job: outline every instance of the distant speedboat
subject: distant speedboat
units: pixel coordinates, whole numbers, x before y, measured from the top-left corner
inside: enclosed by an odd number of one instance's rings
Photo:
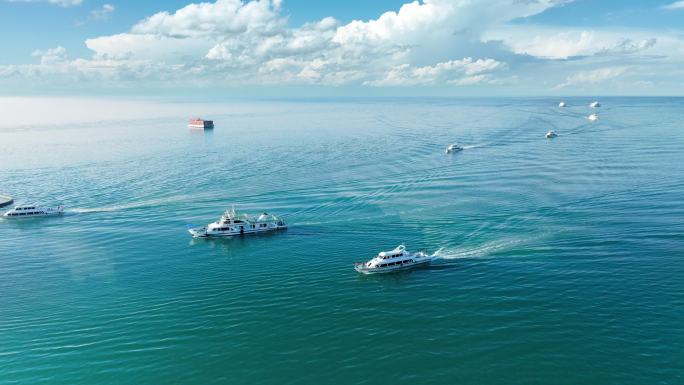
[[[563,108],[567,106],[566,102],[562,101],[558,104],[558,107]]]
[[[203,227],[192,227],[192,225],[188,225],[188,231],[194,238],[215,237],[223,237],[250,234],[279,230],[287,228],[287,224],[280,218],[267,213],[263,213],[256,218],[247,214],[237,213],[233,207],[231,210],[226,210],[220,219]]]
[[[447,146],[445,153],[448,153],[446,154],[457,152],[463,150],[463,147],[462,147],[457,144],[451,144]]]
[[[432,261],[433,257],[423,252],[413,253],[406,251],[405,245],[401,245],[390,251],[383,251],[369,261],[360,263],[355,263],[355,270],[360,273],[365,274],[385,273],[412,268],[417,266],[426,265]]]
[[[545,136],[548,140],[548,138],[553,138],[558,136],[558,134],[554,132],[556,131],[550,130],[552,131],[548,131]]]
[[[588,116],[588,120],[592,121],[596,121],[599,120],[599,116],[598,115],[594,113],[595,114],[592,114]]]
[[[1,216],[5,218],[19,218],[40,217],[61,215],[64,211],[64,207],[60,205],[60,206],[54,208],[50,207],[41,207],[34,205],[18,205]]]
[[[601,104],[597,101],[595,101],[589,104],[591,105],[588,105],[592,108],[597,108],[601,106]]]
[[[212,129],[214,128],[214,124],[212,120],[204,120],[200,118],[193,118],[195,119],[190,119],[188,126],[189,128],[196,129]]]

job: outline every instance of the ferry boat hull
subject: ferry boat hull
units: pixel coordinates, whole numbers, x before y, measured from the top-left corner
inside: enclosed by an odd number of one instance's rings
[[[436,253],[432,255],[428,255],[423,252],[414,253],[408,252],[403,244],[390,251],[383,251],[369,261],[361,263],[355,263],[354,268],[358,273],[365,274],[377,274],[386,273],[413,268],[424,265],[430,264]]]
[[[360,265],[355,266],[355,270],[360,273],[368,275],[373,274],[382,274],[411,269],[416,267],[429,265],[432,261],[432,258],[426,256],[425,259],[415,261],[411,263],[404,263],[404,264],[387,267],[377,268],[370,268]]]
[[[204,238],[225,237],[229,237],[262,233],[266,233],[274,231],[283,230],[287,229],[287,225],[282,225],[269,228],[243,229],[241,230],[239,229],[231,231],[210,231],[205,227],[188,228],[188,232],[195,238]]]
[[[198,129],[202,130],[207,129],[213,129],[213,123],[212,125],[198,124],[190,124],[187,126],[191,129]]]
[[[209,130],[214,128],[214,124],[212,120],[205,120],[198,118],[194,118],[196,119],[191,119],[189,122],[188,127],[192,129],[200,129],[205,130],[205,129]]]
[[[49,207],[48,208],[33,206],[18,206],[1,215],[4,218],[11,219],[15,219],[38,218],[43,217],[58,216],[64,213],[64,206],[59,206],[55,208]]]
[[[231,210],[227,210],[218,221],[209,224],[201,227],[195,227],[188,224],[188,232],[195,238],[224,237],[229,237],[269,232],[287,229],[287,224],[279,217],[265,213],[256,218],[246,214],[238,214],[234,208]]]

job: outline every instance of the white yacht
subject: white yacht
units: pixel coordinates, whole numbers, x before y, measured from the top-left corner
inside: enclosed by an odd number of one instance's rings
[[[552,130],[550,131],[548,131],[545,136],[547,139],[556,137],[559,135]]]
[[[203,227],[192,227],[192,225],[188,225],[188,230],[191,235],[196,238],[207,237],[222,237],[258,233],[286,229],[287,225],[282,219],[276,216],[265,213],[260,214],[256,219],[248,214],[238,213],[233,208],[225,211],[218,221],[209,224]]]
[[[567,106],[566,102],[565,101],[561,101],[558,105],[558,107],[563,108]]]
[[[595,113],[590,115],[586,118],[591,121],[595,121],[599,120],[599,116]]]
[[[462,147],[457,144],[451,144],[447,146],[445,153],[448,153],[446,154],[457,152],[463,150],[463,147]]]
[[[591,105],[588,105],[592,108],[596,108],[601,107],[601,104],[597,101],[595,101],[589,104]]]
[[[38,217],[53,216],[60,215],[64,213],[64,207],[60,205],[60,206],[54,208],[52,207],[41,207],[34,205],[17,205],[12,209],[3,214],[2,217],[7,218],[21,218]]]
[[[390,251],[383,251],[369,261],[360,263],[355,263],[355,270],[360,273],[365,274],[369,274],[384,273],[411,268],[417,266],[429,264],[434,257],[423,252],[413,253],[406,251],[405,247],[403,244]]]

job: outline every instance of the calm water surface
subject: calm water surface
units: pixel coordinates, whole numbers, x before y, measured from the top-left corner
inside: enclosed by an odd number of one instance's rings
[[[559,111],[556,99],[410,100],[232,103],[212,115],[217,129],[202,134],[185,127],[186,115],[86,123],[5,127],[0,130],[0,190],[24,201],[66,205],[70,213],[60,218],[0,221],[0,383],[9,384],[497,384],[684,384],[684,98],[604,98],[598,123],[587,121],[589,98],[569,99],[570,107]],[[211,222],[232,204],[247,212],[267,211],[285,216],[292,228],[282,233],[221,240],[192,240],[184,226]],[[404,242],[410,250],[441,251],[442,258],[430,267],[386,276],[358,276],[352,264]],[[444,155],[444,146],[455,141],[467,148],[458,154]],[[551,141],[543,138],[550,128],[561,135]]]

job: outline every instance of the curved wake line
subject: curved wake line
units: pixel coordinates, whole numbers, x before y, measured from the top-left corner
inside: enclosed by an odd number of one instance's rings
[[[111,212],[158,206],[171,203],[186,202],[192,200],[197,200],[198,196],[190,196],[187,195],[183,196],[179,196],[155,199],[128,203],[117,205],[88,208],[71,208],[64,211],[70,213],[88,213]]]
[[[488,145],[485,143],[480,144],[466,145],[462,146],[463,150],[466,150],[480,148],[485,147]]]
[[[533,238],[502,240],[492,241],[479,246],[460,248],[448,248],[442,247],[432,255],[435,260],[450,260],[466,258],[487,258],[492,257],[492,254],[509,250],[526,243],[539,238],[540,237],[531,237]]]

